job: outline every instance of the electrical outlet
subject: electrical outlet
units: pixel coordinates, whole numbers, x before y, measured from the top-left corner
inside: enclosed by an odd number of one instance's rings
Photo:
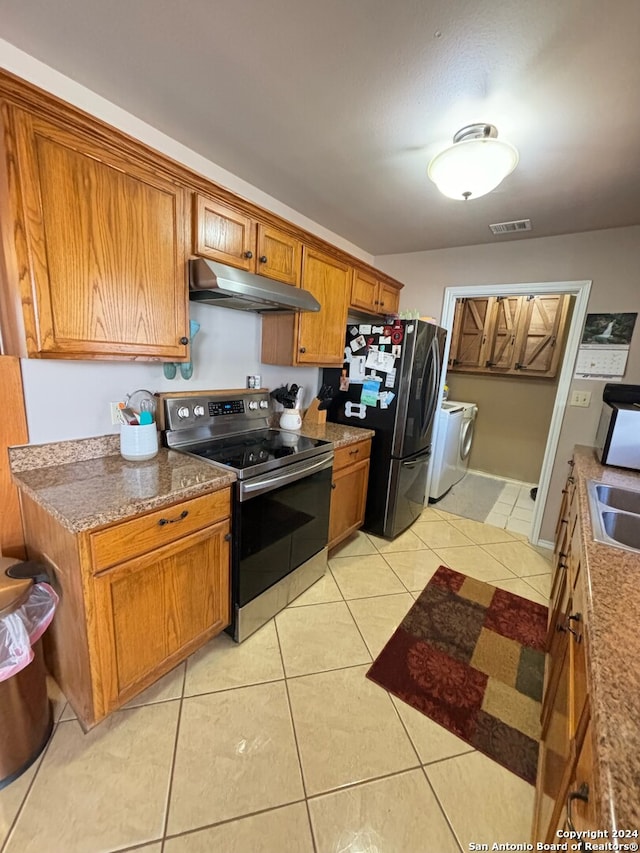
[[[111,421],[112,425],[117,425],[123,423],[121,412],[122,403],[118,402],[109,402],[110,410]]]
[[[576,407],[589,407],[591,399],[591,392],[587,391],[577,391],[572,392],[570,400],[570,405]]]

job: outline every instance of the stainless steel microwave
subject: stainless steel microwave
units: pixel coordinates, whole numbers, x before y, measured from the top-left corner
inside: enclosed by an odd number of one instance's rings
[[[604,401],[596,437],[596,454],[602,464],[622,467],[636,470],[640,470],[640,406],[636,403]]]

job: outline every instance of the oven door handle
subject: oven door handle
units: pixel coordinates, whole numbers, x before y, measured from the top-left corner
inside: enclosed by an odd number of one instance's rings
[[[312,474],[331,467],[333,463],[333,451],[329,454],[323,454],[320,459],[316,457],[310,461],[304,461],[287,466],[285,470],[280,473],[262,475],[240,483],[239,497],[240,503],[264,493],[304,478]]]

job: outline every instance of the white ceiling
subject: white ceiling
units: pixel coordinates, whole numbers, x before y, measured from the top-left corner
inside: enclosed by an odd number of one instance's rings
[[[533,237],[640,224],[640,0],[238,0],[101,0],[100,4],[79,0],[0,0],[0,36],[374,255],[518,239],[522,236],[492,237],[489,223],[530,217]],[[490,121],[520,151],[520,162],[515,172],[491,195],[464,203],[445,199],[425,176],[428,161],[463,125]]]

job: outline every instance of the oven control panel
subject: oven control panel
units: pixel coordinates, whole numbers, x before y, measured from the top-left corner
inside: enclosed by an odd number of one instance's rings
[[[257,428],[261,425],[253,422],[258,419],[265,420],[271,415],[271,406],[268,390],[241,392],[203,392],[182,396],[166,396],[160,395],[163,412],[163,429],[172,431],[206,427],[214,431],[219,428],[227,430],[231,424],[236,425],[241,429],[246,422]]]

